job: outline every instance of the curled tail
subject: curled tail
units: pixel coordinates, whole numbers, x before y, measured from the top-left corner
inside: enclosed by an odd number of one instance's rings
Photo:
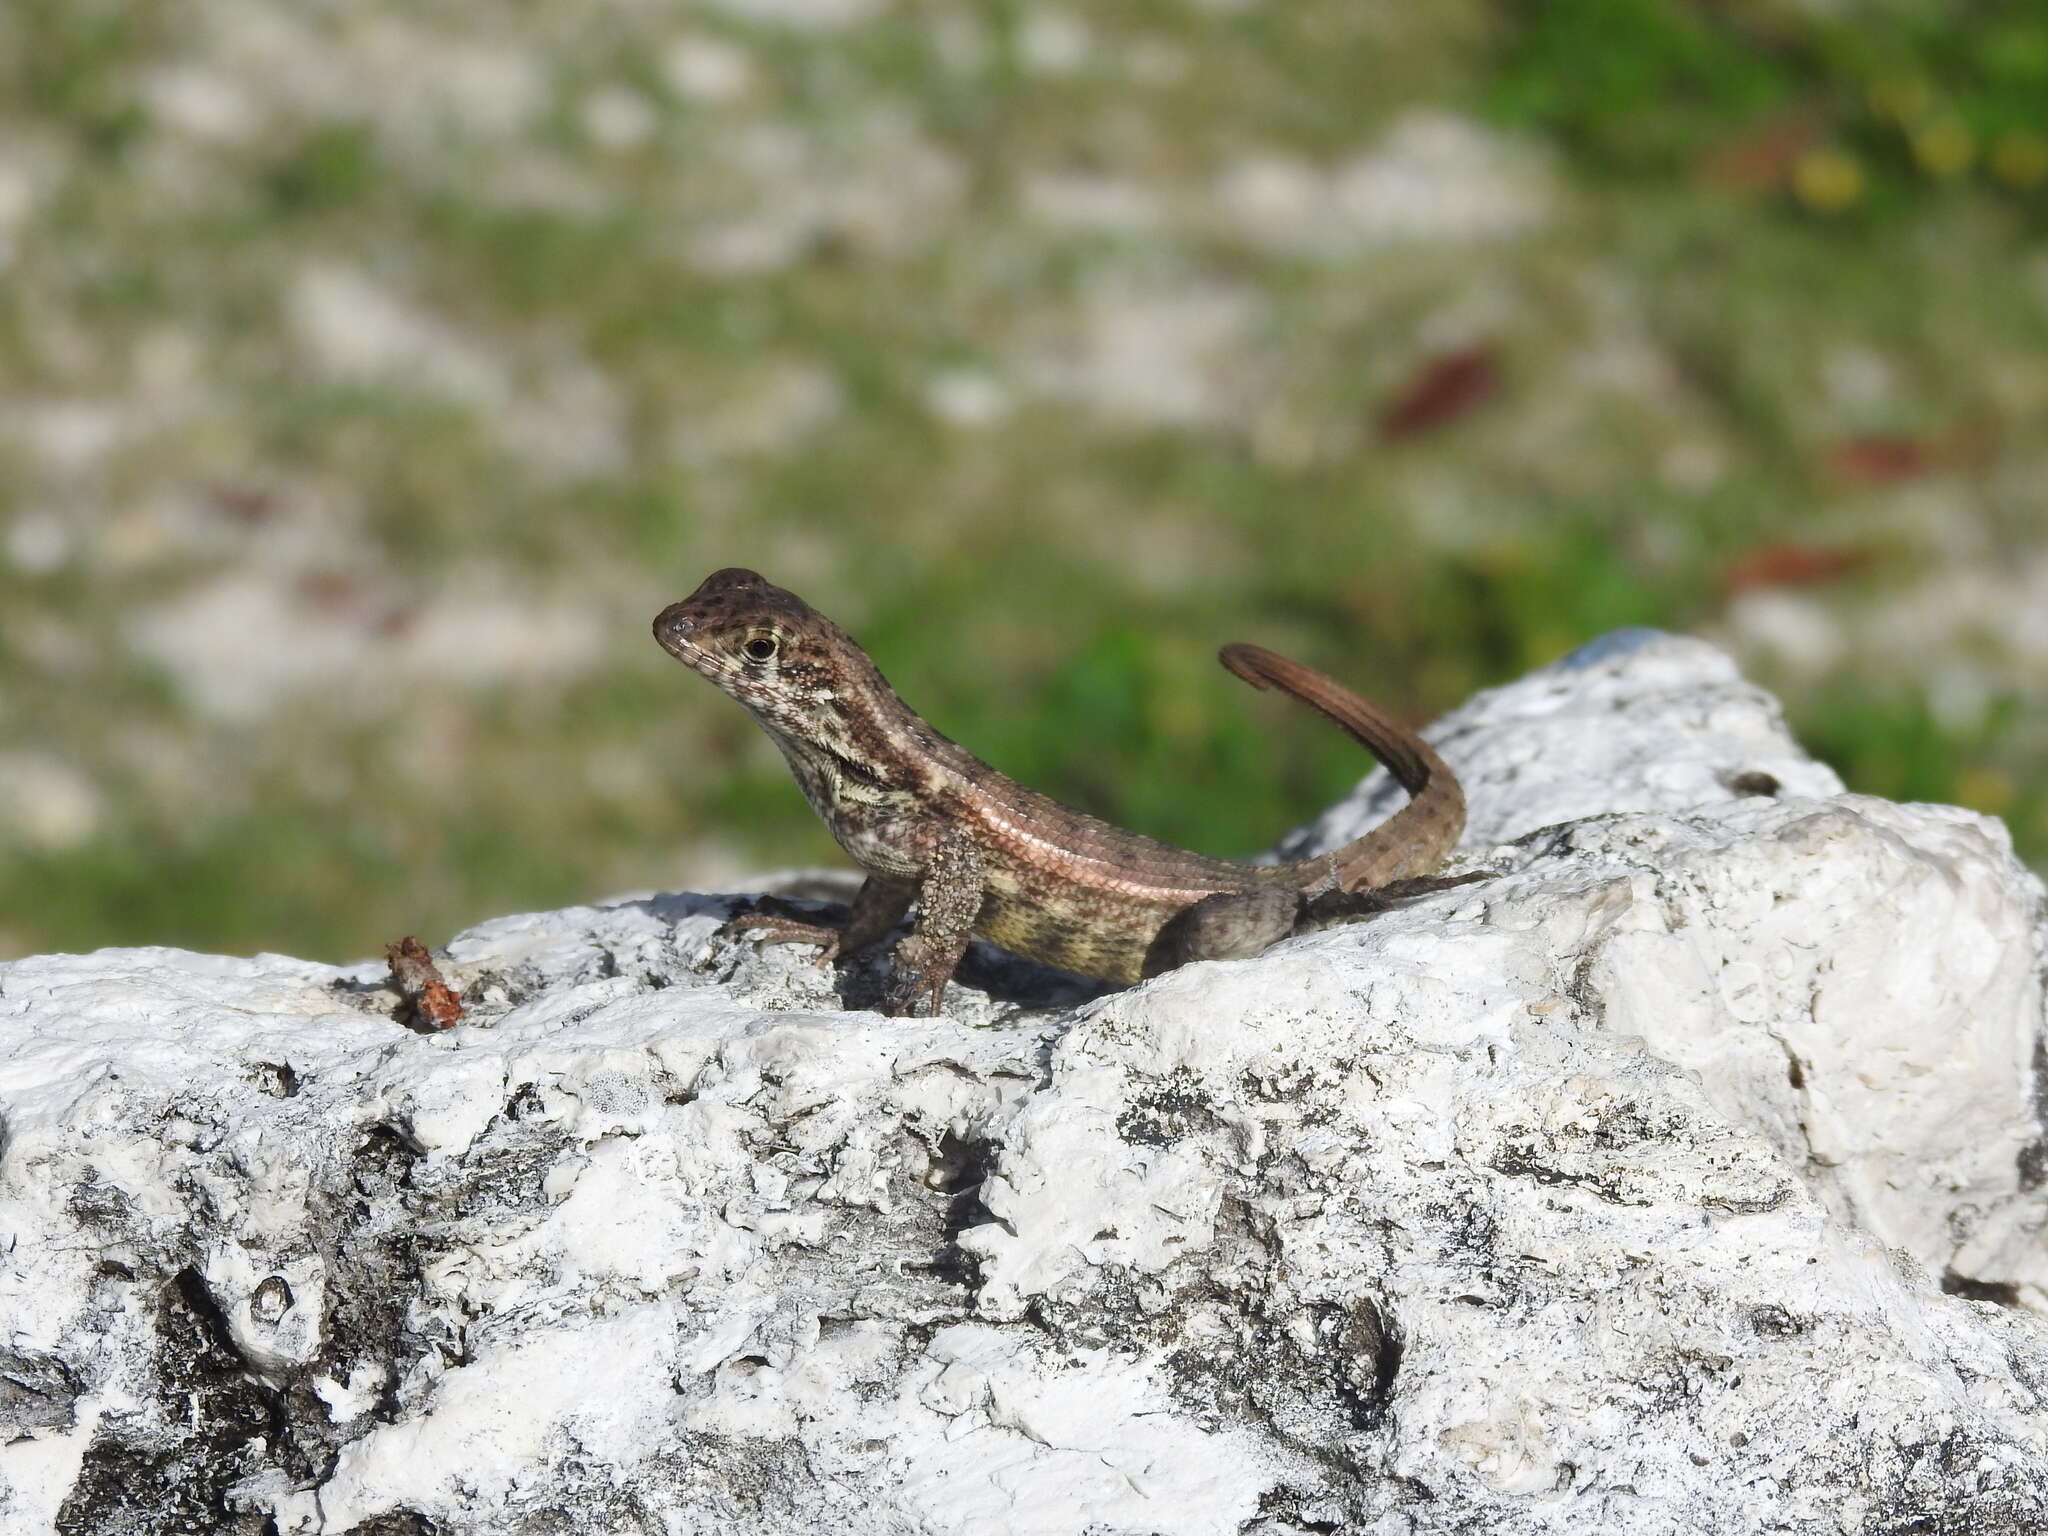
[[[1408,791],[1410,801],[1384,823],[1329,855],[1281,867],[1303,888],[1326,882],[1333,871],[1339,887],[1347,892],[1366,889],[1433,872],[1456,843],[1465,824],[1465,798],[1454,773],[1425,741],[1374,705],[1315,670],[1257,646],[1234,644],[1222,648],[1219,659],[1226,668],[1258,689],[1277,688],[1320,711],[1372,753]]]

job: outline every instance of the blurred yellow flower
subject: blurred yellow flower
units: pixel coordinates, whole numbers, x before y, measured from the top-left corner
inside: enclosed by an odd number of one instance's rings
[[[1895,77],[1873,83],[1867,92],[1871,109],[1878,115],[1903,124],[1919,119],[1927,110],[1933,97],[1925,81],[1916,77]]]
[[[1914,130],[1910,138],[1915,159],[1928,174],[1943,179],[1953,178],[1967,171],[1975,157],[1977,145],[1974,136],[1966,125],[1953,118],[1942,118],[1926,124]]]
[[[1864,184],[1863,169],[1855,157],[1838,148],[1820,147],[1803,154],[1793,169],[1793,187],[1801,201],[1820,212],[1833,212],[1848,207],[1860,197]]]
[[[2002,135],[1990,153],[1990,168],[1995,177],[2008,185],[2021,188],[2031,188],[2048,179],[2048,137],[2030,131],[2016,130]]]

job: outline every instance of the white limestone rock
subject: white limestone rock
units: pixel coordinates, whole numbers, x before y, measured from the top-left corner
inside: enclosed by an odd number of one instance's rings
[[[734,898],[675,896],[493,921],[448,948],[469,1021],[430,1037],[394,1025],[380,970],[130,949],[0,967],[0,1530],[111,1533],[1011,1533],[1921,1531],[2016,1536],[2048,1527],[2048,1209],[2043,1187],[2043,899],[1992,821],[1846,795],[1785,736],[1772,703],[1696,642],[1631,635],[1468,705],[1438,733],[1475,803],[1468,862],[1490,876],[1241,962],[1196,967],[1115,995],[981,951],[933,1021],[843,1011],[879,985],[877,964],[832,973],[715,935]]]
[[[1525,965],[1552,965],[1551,983],[1605,1029],[1640,1035],[1657,1055],[1695,1072],[1723,1115],[1761,1130],[1834,1211],[1912,1253],[1965,1292],[2001,1295],[2048,1314],[2048,1054],[2043,1045],[2048,914],[2040,883],[2015,862],[2003,823],[1953,807],[1895,804],[1845,793],[1836,774],[1799,751],[1770,695],[1741,679],[1726,654],[1701,641],[1641,629],[1614,633],[1515,683],[1483,693],[1429,733],[1460,774],[1471,808],[1464,852],[1520,839],[1494,866],[1507,876],[1484,887],[1492,927],[1533,934]],[[1403,794],[1382,771],[1280,847],[1283,857],[1310,856],[1354,837],[1398,806]]]

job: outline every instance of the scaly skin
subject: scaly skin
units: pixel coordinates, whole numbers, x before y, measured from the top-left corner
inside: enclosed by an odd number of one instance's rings
[[[891,1012],[935,1011],[971,933],[1012,951],[1081,974],[1127,984],[1190,960],[1249,954],[1316,921],[1372,908],[1370,892],[1430,874],[1455,844],[1464,824],[1464,796],[1453,774],[1426,743],[1366,701],[1313,670],[1257,647],[1233,644],[1220,653],[1225,666],[1258,688],[1276,687],[1320,710],[1384,762],[1412,798],[1388,821],[1330,855],[1283,865],[1255,866],[1195,854],[1107,824],[1017,784],[940,734],[902,702],[861,647],[821,613],[749,570],[718,571],[653,621],[656,640],[743,705],[781,749],[807,799],[866,876],[844,930],[761,915],[736,920],[773,941],[820,943],[827,959],[873,945],[916,903],[914,930],[895,953],[899,981]]]

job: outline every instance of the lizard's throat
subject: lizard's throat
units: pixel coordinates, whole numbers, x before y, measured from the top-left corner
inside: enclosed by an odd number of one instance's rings
[[[838,774],[837,758],[828,744],[817,737],[796,736],[763,720],[764,729],[781,752],[805,797],[820,815],[829,818],[835,802],[834,788]]]

